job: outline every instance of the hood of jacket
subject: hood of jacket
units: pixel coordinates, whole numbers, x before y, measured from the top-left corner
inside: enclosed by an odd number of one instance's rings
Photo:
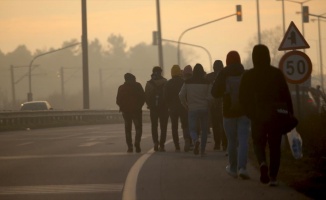
[[[260,44],[255,46],[254,46],[252,54],[252,58],[253,64],[255,69],[258,69],[263,67],[270,66],[271,59],[270,58],[270,53],[268,47],[264,45]]]

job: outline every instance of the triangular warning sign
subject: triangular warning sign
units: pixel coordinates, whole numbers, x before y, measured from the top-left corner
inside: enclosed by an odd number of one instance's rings
[[[309,44],[307,42],[304,38],[303,36],[293,22],[294,21],[292,21],[289,26],[281,43],[278,49],[279,51],[284,50],[288,50],[301,49],[310,48]]]

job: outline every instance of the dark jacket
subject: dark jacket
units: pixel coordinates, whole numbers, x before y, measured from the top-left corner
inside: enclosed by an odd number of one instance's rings
[[[253,55],[252,56],[253,60],[254,68],[249,70],[243,75],[240,87],[239,96],[239,100],[247,116],[253,121],[259,121],[256,116],[257,103],[267,102],[266,104],[277,102],[285,102],[289,111],[293,114],[293,107],[290,93],[285,79],[283,74],[280,69],[277,68],[270,65],[269,51],[267,47],[263,45],[256,45],[253,51]]]
[[[219,72],[213,71],[215,72],[212,72],[206,75],[206,78],[211,84],[214,83],[215,80]]]
[[[119,86],[117,95],[116,100],[117,105],[119,106],[121,112],[129,113],[141,111],[143,106],[145,102],[145,95],[144,90],[140,83],[139,83],[135,81],[126,81],[123,85]]]
[[[179,93],[184,83],[184,81],[181,76],[173,76],[172,79],[168,80],[164,88],[164,98],[168,108],[170,109],[168,110],[178,110],[184,108],[181,103],[179,97]]]
[[[151,80],[147,81],[145,88],[145,97],[147,106],[150,110],[151,109],[154,107],[150,104],[152,104],[151,99],[155,89],[155,86],[153,84],[160,87],[164,87],[164,86],[167,81],[168,80],[160,75],[158,75],[154,73],[151,76]],[[159,109],[167,109],[165,102],[162,107]]]
[[[214,98],[218,98],[223,97],[223,116],[228,118],[232,118],[239,117],[243,115],[244,115],[244,111],[242,109],[235,111],[231,111],[230,108],[231,102],[229,98],[226,98],[225,94],[226,88],[226,80],[228,76],[241,76],[244,72],[245,71],[243,65],[239,63],[235,63],[225,67],[221,71],[218,75],[212,87],[211,93]]]

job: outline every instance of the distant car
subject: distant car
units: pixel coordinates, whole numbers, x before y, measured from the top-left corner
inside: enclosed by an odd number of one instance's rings
[[[22,104],[21,103],[21,107],[20,110],[23,111],[40,110],[53,110],[53,109],[50,104],[49,102],[45,101],[29,101],[31,102],[26,102]]]

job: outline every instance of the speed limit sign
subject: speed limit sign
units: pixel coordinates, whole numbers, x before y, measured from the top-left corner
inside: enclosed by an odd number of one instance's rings
[[[312,70],[312,64],[310,58],[304,53],[300,51],[293,51],[286,53],[281,59],[279,63],[279,68],[283,73],[286,79],[289,83],[295,84],[299,84],[304,82],[308,79],[311,74]]]

